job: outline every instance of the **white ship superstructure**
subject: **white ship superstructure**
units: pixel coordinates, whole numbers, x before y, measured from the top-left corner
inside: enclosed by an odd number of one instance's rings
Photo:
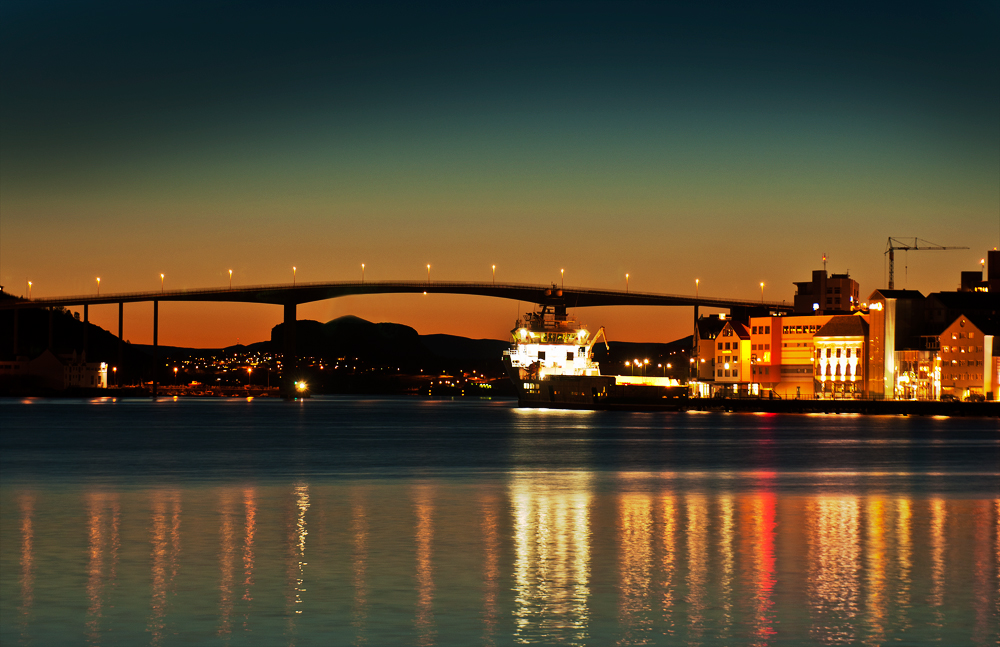
[[[544,307],[541,313],[527,313],[524,318],[512,332],[512,347],[508,352],[510,365],[522,379],[543,379],[549,376],[600,376],[599,365],[592,361],[592,349],[598,338],[603,335],[603,328],[592,334],[584,327],[579,325],[573,316]]]

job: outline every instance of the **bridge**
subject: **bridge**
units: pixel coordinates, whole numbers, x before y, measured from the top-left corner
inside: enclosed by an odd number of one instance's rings
[[[50,310],[50,338],[51,334],[51,308],[83,306],[84,324],[89,323],[89,306],[115,304],[119,305],[119,354],[121,358],[125,303],[153,302],[153,358],[156,363],[158,343],[158,304],[163,301],[257,303],[284,306],[284,346],[285,388],[287,394],[291,386],[290,368],[296,365],[295,335],[296,307],[300,304],[347,296],[374,294],[452,294],[495,297],[560,308],[608,306],[693,306],[695,322],[700,307],[727,309],[737,318],[744,319],[752,312],[791,312],[793,307],[789,303],[752,300],[559,286],[555,284],[532,284],[476,282],[409,281],[350,281],[279,284],[251,286],[82,295],[31,299],[0,299],[0,310],[32,308]],[[15,311],[14,322],[14,353],[18,351],[17,316]],[[154,395],[158,385],[154,376]],[[86,326],[84,344],[86,348]]]

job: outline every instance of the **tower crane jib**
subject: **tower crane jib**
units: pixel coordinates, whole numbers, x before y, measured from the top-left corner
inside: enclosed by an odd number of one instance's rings
[[[914,251],[935,250],[960,250],[969,249],[968,247],[958,246],[943,246],[918,238],[899,238],[889,237],[887,243],[886,251],[883,253],[888,255],[889,261],[888,284],[888,289],[894,289],[894,250]]]

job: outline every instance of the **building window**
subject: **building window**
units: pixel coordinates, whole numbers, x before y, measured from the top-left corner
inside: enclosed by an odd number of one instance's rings
[[[837,349],[836,350],[836,357],[839,358],[840,358],[842,353],[840,348],[839,348]]]
[[[722,342],[719,342],[718,345],[718,350],[722,350],[723,349],[723,345]]]
[[[758,331],[757,326],[752,326],[752,334],[757,334]]]
[[[723,376],[723,372],[720,368],[718,371],[718,377],[722,377]]]
[[[765,334],[770,334],[770,326],[765,326]]]
[[[546,358],[546,352],[544,351],[539,351],[538,354],[537,359],[540,360],[545,360]]]
[[[573,361],[574,357],[574,353],[572,352],[567,352],[567,358],[566,356],[567,361]]]
[[[733,377],[738,377],[738,369],[733,369],[732,373],[733,375]]]
[[[730,350],[730,342],[726,342],[725,345],[725,350]]]

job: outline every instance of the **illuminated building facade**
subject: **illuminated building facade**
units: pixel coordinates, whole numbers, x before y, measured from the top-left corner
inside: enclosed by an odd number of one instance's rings
[[[781,398],[811,398],[814,394],[814,351],[813,336],[834,316],[830,315],[815,315],[811,316],[751,317],[750,334],[750,358],[752,383],[751,392],[766,393],[772,391]]]
[[[982,327],[976,325],[970,318],[963,315],[959,317],[940,334],[940,393],[950,395],[961,399],[982,396],[995,401],[998,397],[996,348],[994,330],[984,323]]]
[[[866,382],[867,352],[869,325],[863,314],[834,316],[814,334],[813,340],[815,363],[815,380],[814,391],[818,397],[858,397],[863,396]]]
[[[716,370],[716,340],[727,322],[725,315],[717,316],[701,316],[696,323],[695,336],[698,341],[692,360],[692,379],[696,380],[701,383],[714,382]],[[706,392],[701,395],[710,395]]]
[[[727,390],[732,389],[740,391],[747,391],[751,381],[751,339],[750,328],[739,322],[728,319],[716,339],[715,378],[716,384],[721,386]]]

